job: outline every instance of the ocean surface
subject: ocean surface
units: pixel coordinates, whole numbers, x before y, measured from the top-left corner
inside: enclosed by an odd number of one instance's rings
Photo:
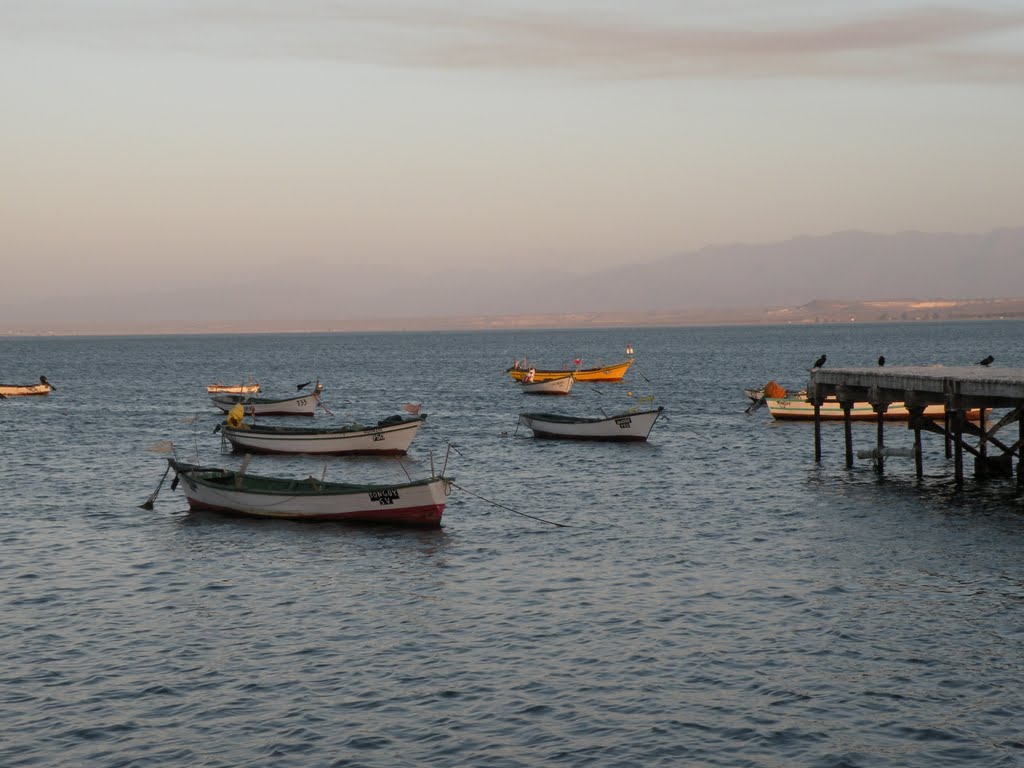
[[[993,353],[996,366],[1024,367],[1024,322],[1003,322],[427,333],[0,339],[0,382],[28,384],[44,374],[59,390],[47,397],[0,400],[0,602],[0,766],[830,766],[1022,766],[1024,760],[1024,499],[1011,481],[968,482],[958,493],[940,437],[925,435],[925,480],[918,484],[911,460],[889,459],[883,479],[864,461],[845,469],[841,425],[823,426],[823,462],[814,464],[811,424],[773,423],[766,409],[747,416],[742,388],[775,380],[798,388],[814,358],[826,352],[830,366],[925,364],[966,365]],[[390,483],[431,473],[431,464],[457,479],[440,529],[425,531],[255,520],[188,511],[183,494],[163,483],[152,511],[139,507],[156,490],[167,464],[149,446],[170,438],[182,459],[237,466],[241,457],[223,453],[205,384],[245,380],[251,372],[269,395],[291,395],[299,383],[319,378],[325,387],[318,425],[375,420],[397,412],[404,401],[421,402],[429,418],[405,458],[254,457],[249,472]],[[643,405],[650,396],[667,410],[644,445],[536,441],[516,420],[524,409],[596,415]],[[619,361],[630,343],[638,360],[622,384],[578,384],[568,398],[525,398],[503,372],[518,355],[546,367]],[[874,425],[856,425],[855,448],[871,447]],[[911,432],[892,424],[886,444],[911,445]]]

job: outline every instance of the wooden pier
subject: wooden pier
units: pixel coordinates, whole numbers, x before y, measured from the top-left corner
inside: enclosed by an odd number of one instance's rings
[[[875,461],[877,470],[883,473],[886,456],[906,455],[908,450],[886,449],[884,441],[885,411],[891,403],[904,402],[910,414],[908,428],[914,431],[914,447],[908,452],[914,457],[917,477],[923,478],[921,434],[928,431],[944,437],[946,458],[953,458],[956,485],[962,486],[964,481],[964,451],[974,456],[975,477],[1013,477],[1015,455],[1017,486],[1024,485],[1024,369],[989,368],[976,365],[957,367],[818,368],[811,371],[806,400],[814,405],[815,462],[821,462],[821,421],[819,409],[828,396],[837,399],[844,410],[846,465],[852,467],[853,455],[850,411],[854,402],[869,402],[877,415],[877,442],[875,448],[866,453]],[[944,405],[944,420],[937,421],[921,416],[927,405]],[[1017,438],[1006,437],[1005,429],[1016,422]],[[968,420],[967,412],[980,408],[978,421]],[[1002,414],[995,423],[989,423],[994,414]]]

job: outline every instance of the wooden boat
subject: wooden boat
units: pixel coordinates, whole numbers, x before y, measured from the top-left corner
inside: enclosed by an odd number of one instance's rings
[[[555,378],[538,381],[520,381],[519,385],[523,394],[565,395],[569,394],[575,382],[575,376],[572,372],[568,374]]]
[[[765,402],[773,418],[777,420],[814,420],[814,406],[802,395],[778,398],[765,397]],[[845,419],[841,404],[835,398],[827,398],[820,408],[820,419],[833,421]],[[877,414],[869,402],[855,402],[851,408],[850,419],[857,421],[877,421]],[[889,404],[884,415],[885,421],[909,421],[910,415],[909,411],[903,402],[894,402]],[[944,405],[927,405],[922,413],[927,419],[944,420]],[[976,421],[980,419],[980,409],[972,409],[966,413],[969,420]]]
[[[211,400],[214,405],[226,413],[236,404],[240,404],[244,407],[246,415],[294,415],[313,416],[320,403],[319,395],[323,388],[321,382],[317,382],[312,393],[277,399],[238,394],[219,394],[211,396]]]
[[[546,413],[522,413],[519,417],[519,423],[531,429],[537,438],[615,441],[646,441],[657,419],[663,414],[663,406],[654,410],[632,411],[612,416],[592,417],[577,417]]]
[[[244,425],[237,427],[222,425],[220,430],[236,451],[272,454],[321,454],[325,455],[368,454],[400,455],[406,453],[413,439],[426,418],[426,414],[418,416],[406,416],[396,415],[380,421],[374,426],[353,425],[349,426],[310,429],[299,427],[259,425]]]
[[[211,510],[258,517],[310,521],[331,521],[386,524],[438,528],[453,481],[443,476],[397,484],[352,484],[321,481],[315,478],[293,479],[254,475],[239,471],[186,464],[171,458],[167,460],[175,475],[173,490],[180,482],[191,510]]]
[[[19,385],[7,384],[0,384],[0,398],[16,396],[25,396],[46,395],[57,389],[49,382],[45,376],[39,376],[39,383]]]
[[[539,382],[562,377],[571,372],[577,381],[621,381],[625,374],[633,363],[635,358],[631,358],[623,362],[611,365],[593,368],[578,368],[573,370],[565,369],[561,370],[549,369],[534,369],[534,381]],[[506,371],[514,380],[522,382],[526,377],[530,368],[524,361],[516,366],[510,367]]]
[[[207,385],[207,392],[210,394],[258,394],[261,390],[261,386],[258,382],[250,381],[249,383],[233,385],[218,383]]]

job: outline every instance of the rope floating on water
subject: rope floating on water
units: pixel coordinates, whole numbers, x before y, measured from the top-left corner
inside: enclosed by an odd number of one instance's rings
[[[486,498],[480,495],[470,491],[457,483],[452,482],[451,485],[466,493],[494,506],[514,513],[532,519],[551,525],[558,527],[571,527],[567,525],[547,520],[521,512],[512,508]]]

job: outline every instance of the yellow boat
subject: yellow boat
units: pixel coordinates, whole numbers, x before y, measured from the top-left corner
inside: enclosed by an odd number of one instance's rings
[[[545,381],[566,376],[568,373],[572,373],[576,381],[621,381],[635,359],[631,358],[623,362],[600,367],[590,368],[553,370],[532,369],[525,361],[506,370],[516,381],[523,381],[531,370],[533,370],[533,376],[532,381],[537,382]]]

